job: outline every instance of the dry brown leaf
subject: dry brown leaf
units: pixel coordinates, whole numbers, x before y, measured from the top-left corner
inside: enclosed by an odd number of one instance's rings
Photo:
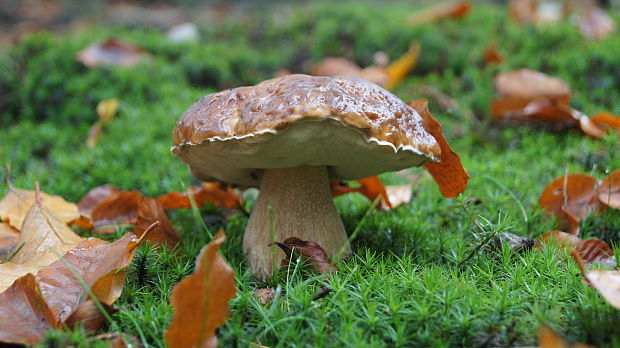
[[[433,118],[428,109],[428,103],[426,99],[418,99],[407,103],[419,113],[422,118],[425,130],[431,134],[438,141],[441,151],[441,158],[439,162],[426,162],[423,166],[431,175],[437,184],[441,193],[444,197],[453,198],[458,196],[467,186],[469,176],[463,167],[459,156],[451,148],[444,137],[442,128],[439,122]]]
[[[379,198],[379,202],[376,209],[387,210],[391,210],[392,206],[390,202],[385,188],[378,176],[374,176],[358,180],[355,181],[360,184],[360,187],[356,188],[351,187],[344,183],[334,180],[330,181],[332,197],[336,197],[340,195],[353,192],[357,192],[367,197],[372,202]]]
[[[286,266],[294,260],[293,256],[295,252],[299,253],[304,260],[315,267],[319,274],[329,273],[335,270],[337,266],[329,262],[328,256],[324,249],[317,243],[312,241],[305,241],[295,237],[290,237],[281,242],[275,242],[276,245],[281,248],[286,255],[286,258],[282,260],[282,267]]]
[[[620,132],[620,116],[615,116],[607,112],[602,112],[590,117],[590,118],[593,123],[599,127],[606,130],[614,130]]]
[[[620,209],[620,170],[616,170],[608,175],[600,184],[597,190],[597,194],[599,201],[608,206],[616,209]]]
[[[110,38],[93,44],[78,52],[76,56],[76,59],[87,67],[92,68],[102,65],[123,66],[132,66],[139,62],[144,55],[144,51],[135,45],[116,38]]]
[[[79,212],[83,215],[90,218],[93,210],[98,204],[104,201],[111,196],[111,195],[120,191],[118,187],[110,184],[106,184],[94,188],[89,191],[78,203]]]
[[[461,18],[467,15],[471,8],[471,3],[467,1],[449,1],[434,5],[411,14],[406,17],[406,23],[411,26],[414,26],[431,22],[447,18]]]
[[[24,218],[17,245],[23,245],[19,251],[13,256],[12,263],[28,266],[44,267],[50,264],[58,259],[58,255],[62,255],[79,244],[83,240],[63,221],[58,219],[56,215],[50,211],[43,205],[41,201],[36,200]]]
[[[587,38],[597,40],[602,40],[615,32],[616,26],[612,18],[607,15],[600,7],[589,7],[584,14],[577,17],[577,24],[582,34]]]
[[[19,238],[19,231],[18,231],[12,227],[7,223],[0,223],[0,260],[8,256],[16,249]]]
[[[136,220],[137,216],[138,205],[143,196],[139,191],[120,191],[112,194],[93,208],[91,214],[91,218],[95,227],[94,232],[102,234],[111,233],[116,230],[117,225],[121,225],[134,224]]]
[[[36,344],[50,328],[59,328],[60,324],[44,299],[34,275],[27,274],[18,279],[5,291],[0,294],[0,332],[0,342],[20,344]]]
[[[272,288],[259,288],[261,289],[256,289],[253,294],[256,299],[263,305],[267,305],[270,302],[275,298],[274,289]]]
[[[616,270],[610,271],[611,270],[596,269],[588,271],[582,262],[580,256],[576,250],[572,249],[570,251],[571,255],[579,267],[587,283],[603,296],[613,307],[620,309],[620,271]]]
[[[66,320],[65,323],[69,328],[73,329],[80,325],[86,333],[94,333],[106,322],[106,318],[97,305],[92,299],[88,299],[80,304]],[[101,303],[105,311],[110,315],[118,311],[111,306],[104,303]]]
[[[181,242],[181,239],[169,220],[163,209],[162,205],[158,200],[151,198],[143,197],[138,205],[137,214],[137,219],[133,231],[136,235],[140,236],[150,225],[156,221],[160,222],[158,227],[150,233],[146,239],[156,244],[161,244],[173,247]]]
[[[92,149],[97,143],[102,132],[105,126],[112,121],[116,114],[118,109],[119,104],[119,100],[115,98],[110,99],[106,99],[99,102],[96,108],[97,113],[99,118],[93,125],[89,130],[87,139],[86,144],[88,148]]]
[[[541,207],[551,213],[556,215],[561,229],[569,228],[569,233],[576,234],[580,233],[578,223],[592,213],[598,210],[600,206],[596,194],[596,190],[597,180],[589,175],[583,174],[573,174],[557,178],[550,183],[544,190],[539,199],[539,203]]]
[[[499,52],[498,46],[496,41],[494,41],[496,40],[490,41],[485,50],[483,54],[483,61],[486,65],[497,64],[504,62],[504,58],[503,57]]]
[[[592,238],[585,240],[583,240],[572,234],[566,233],[558,230],[554,230],[546,233],[539,237],[536,246],[539,247],[544,243],[548,243],[552,240],[561,246],[574,248],[579,254],[582,259],[588,264],[594,264],[596,263],[608,266],[616,266],[616,261],[612,248],[605,242],[596,238]]]
[[[215,182],[204,182],[201,187],[197,187],[193,186],[188,189],[189,194],[192,195],[198,207],[202,206],[207,202],[213,203],[216,207],[233,209],[237,209],[242,206],[243,202],[236,190],[231,185]],[[174,191],[167,194],[162,195],[156,198],[162,205],[165,210],[172,209],[191,208],[190,200],[186,193],[182,193]]]
[[[417,41],[410,44],[408,51],[399,58],[390,64],[386,69],[388,78],[385,87],[387,89],[391,89],[398,85],[417,64],[420,52],[420,45]]]
[[[538,332],[538,346],[541,348],[570,348],[568,347],[577,348],[595,348],[595,347],[588,345],[577,343],[569,346],[563,339],[554,332],[542,325]]]
[[[232,269],[220,255],[217,251],[225,240],[225,234],[221,230],[211,242],[202,249],[197,259],[197,265],[194,273],[177,284],[172,291],[171,303],[175,313],[171,323],[166,332],[166,342],[172,348],[199,347],[217,347],[216,329],[225,321],[229,308],[228,301],[236,295],[234,273]]]
[[[4,222],[8,223],[18,230],[21,230],[24,219],[26,215],[31,208],[35,201],[35,191],[23,190],[14,187],[8,182],[9,191],[0,202],[0,218]],[[77,206],[73,203],[67,202],[61,197],[40,192],[40,199],[43,206],[48,210],[59,220],[65,223],[78,219],[80,216]]]
[[[528,99],[532,99],[540,97],[545,97],[558,100],[564,99],[568,100],[572,92],[568,84],[558,78],[552,77],[543,73],[525,68],[501,73],[496,76],[494,80],[494,86],[496,90],[502,97],[506,97]]]

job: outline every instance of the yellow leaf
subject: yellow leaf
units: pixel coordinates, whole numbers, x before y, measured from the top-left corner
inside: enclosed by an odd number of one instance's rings
[[[407,52],[387,67],[388,81],[386,85],[386,89],[390,89],[400,83],[410,71],[414,68],[417,63],[420,52],[420,44],[417,42],[413,42],[410,46]]]

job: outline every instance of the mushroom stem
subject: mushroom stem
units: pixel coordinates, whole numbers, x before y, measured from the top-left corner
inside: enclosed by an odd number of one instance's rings
[[[265,280],[269,278],[285,256],[283,252],[275,245],[268,246],[276,241],[280,242],[289,237],[295,237],[316,242],[331,256],[336,255],[345,244],[347,237],[342,221],[332,199],[326,166],[300,166],[291,168],[264,169],[260,186],[260,193],[251,213],[243,240],[243,248],[254,273],[260,279]],[[348,248],[345,254],[351,253]]]

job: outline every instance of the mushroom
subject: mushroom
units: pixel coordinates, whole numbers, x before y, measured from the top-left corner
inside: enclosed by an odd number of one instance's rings
[[[438,161],[442,152],[436,139],[424,129],[422,119],[418,112],[381,87],[358,77],[315,77],[304,75],[289,75],[262,82],[255,86],[231,89],[202,97],[183,114],[174,128],[172,153],[188,164],[193,176],[204,181],[215,180],[236,184],[243,187],[260,187],[260,193],[251,213],[243,240],[244,251],[255,275],[266,280],[285,255],[272,243],[293,237],[316,242],[332,257],[344,248],[346,254],[350,253],[344,226],[331,197],[329,179],[352,180],[420,165],[428,161]]]

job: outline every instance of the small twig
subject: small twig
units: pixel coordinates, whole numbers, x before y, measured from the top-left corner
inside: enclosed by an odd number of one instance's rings
[[[460,268],[463,264],[469,260],[482,248],[496,235],[494,233],[490,233],[488,237],[476,246],[465,259],[462,260],[457,266],[457,268]],[[474,221],[476,227],[483,231],[484,233],[484,230],[480,227],[476,221]]]
[[[328,286],[323,286],[319,291],[313,298],[313,302],[314,301],[318,300],[324,297],[332,291],[334,290]]]
[[[134,250],[135,248],[141,244],[150,233],[152,231],[159,226],[160,222],[159,220],[153,223],[147,227],[140,237],[136,243],[129,248],[130,252]]]

